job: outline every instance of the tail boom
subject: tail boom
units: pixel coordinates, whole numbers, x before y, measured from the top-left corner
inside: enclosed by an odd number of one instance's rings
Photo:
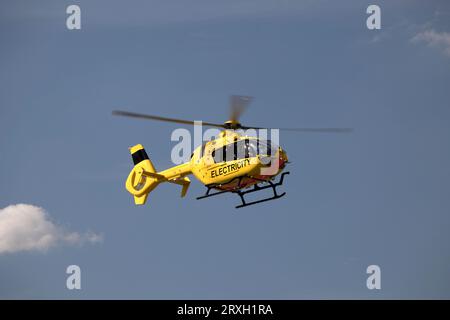
[[[142,205],[146,203],[149,193],[155,189],[161,182],[167,182],[177,184],[182,186],[181,197],[185,196],[191,181],[186,175],[191,173],[190,163],[182,164],[157,173],[144,148],[140,143],[130,148],[130,152],[133,160],[134,166],[127,179],[125,185],[126,189],[134,196],[135,205]]]

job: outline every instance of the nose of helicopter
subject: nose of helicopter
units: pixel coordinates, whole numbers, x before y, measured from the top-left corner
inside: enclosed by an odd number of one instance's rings
[[[265,166],[268,166],[277,171],[273,174],[275,174],[279,173],[282,169],[283,170],[288,162],[288,158],[286,152],[280,147],[278,147],[278,159],[269,156],[265,156],[260,158],[261,163]],[[274,163],[273,160],[278,160],[275,164],[277,166],[273,167]]]
[[[280,147],[278,147],[278,152],[276,156],[275,154],[275,158],[273,157],[264,157],[260,158],[260,160],[264,168],[266,168],[264,172],[258,177],[261,179],[269,179],[275,176],[281,172],[285,167],[288,162],[288,158],[286,152]]]
[[[288,158],[286,153],[280,146],[279,151],[279,169],[284,169],[284,168],[288,162]]]

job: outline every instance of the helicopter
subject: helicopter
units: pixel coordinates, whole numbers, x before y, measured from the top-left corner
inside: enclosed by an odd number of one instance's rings
[[[238,194],[242,203],[234,208],[241,208],[267,201],[278,199],[284,196],[286,192],[278,193],[277,188],[283,184],[284,178],[290,172],[283,172],[289,162],[286,151],[271,141],[246,134],[249,129],[268,129],[254,126],[244,126],[238,121],[241,115],[251,102],[253,98],[249,96],[234,95],[230,97],[230,115],[229,120],[222,124],[207,122],[200,122],[202,125],[223,129],[215,138],[197,147],[191,155],[190,161],[174,166],[163,171],[157,172],[146,151],[142,144],[137,144],[129,148],[134,165],[125,182],[126,189],[134,198],[135,205],[144,205],[150,192],[154,190],[160,183],[166,182],[182,186],[181,197],[185,197],[191,181],[188,176],[192,174],[207,188],[205,194],[196,198],[200,200],[226,193]],[[112,112],[113,115],[191,125],[197,125],[199,122],[117,110]],[[353,131],[348,128],[282,128],[278,130],[301,132],[322,132],[343,133]],[[253,201],[246,201],[245,195],[263,190],[272,188],[273,196]],[[278,181],[274,181],[278,177]]]

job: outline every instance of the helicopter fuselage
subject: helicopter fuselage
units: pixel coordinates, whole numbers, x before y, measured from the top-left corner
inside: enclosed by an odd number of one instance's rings
[[[280,173],[284,168],[287,161],[287,156],[285,152],[281,147],[268,144],[266,140],[260,140],[254,137],[243,136],[233,131],[226,130],[221,132],[219,138],[208,142],[197,148],[192,155],[190,163],[191,170],[193,175],[204,184],[222,190],[233,190],[248,187],[260,182],[269,180]]]
[[[217,138],[205,143],[195,149],[189,161],[157,173],[143,146],[138,144],[130,148],[134,166],[125,183],[126,188],[134,197],[135,203],[141,205],[145,203],[149,193],[157,187],[160,183],[165,182],[181,185],[182,189],[181,196],[184,197],[190,184],[188,175],[192,174],[208,188],[234,192],[262,182],[269,182],[283,170],[288,160],[285,151],[278,146],[274,145],[269,141],[241,135],[231,130],[223,130]]]

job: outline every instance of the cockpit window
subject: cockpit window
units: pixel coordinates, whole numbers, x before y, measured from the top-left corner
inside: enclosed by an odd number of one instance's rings
[[[271,140],[258,140],[254,139],[256,140],[250,140],[250,145],[255,151],[257,155],[270,156],[276,153],[276,150],[278,150],[278,146],[271,142]]]
[[[257,145],[258,143],[257,150],[258,154],[261,155],[271,156],[273,152],[274,154],[278,148],[278,147],[271,142],[271,140],[257,140]]]

